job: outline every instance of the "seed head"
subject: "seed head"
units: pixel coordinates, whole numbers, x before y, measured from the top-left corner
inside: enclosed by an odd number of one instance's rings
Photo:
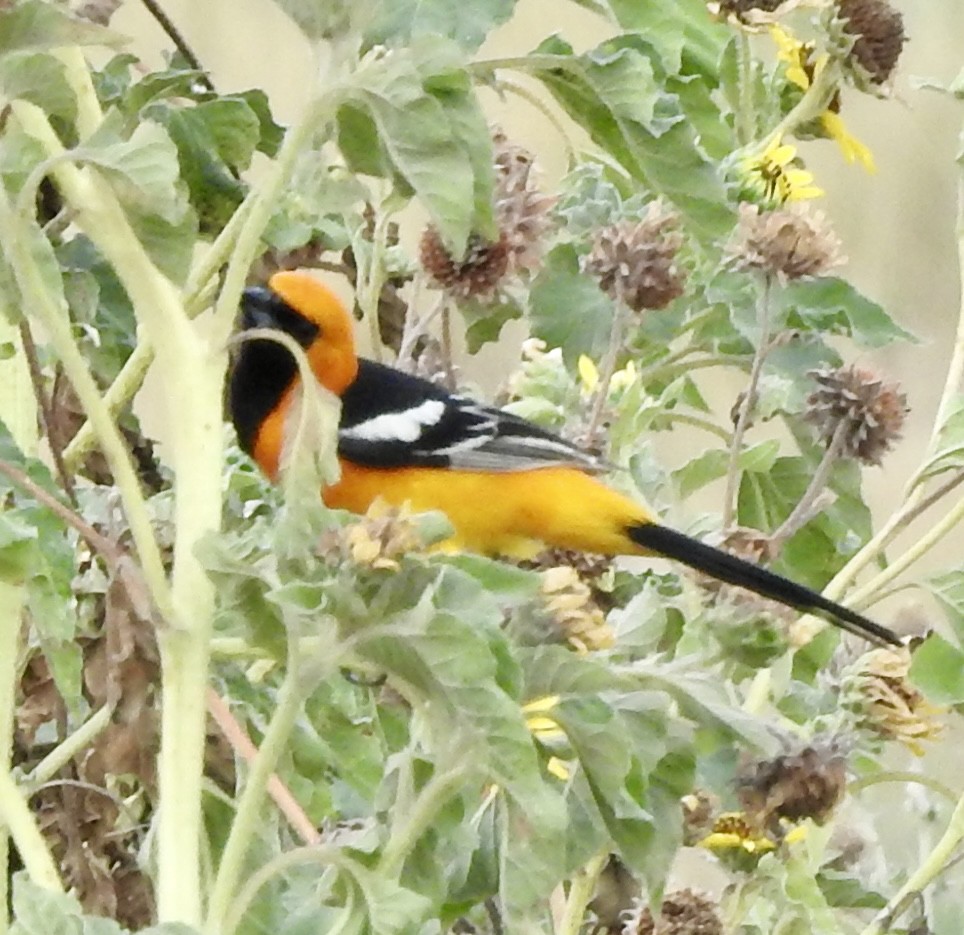
[[[379,499],[372,504],[362,519],[343,528],[327,532],[318,546],[319,554],[345,560],[365,568],[396,571],[400,568],[399,559],[410,553],[421,550],[422,543],[413,514],[405,507],[400,508],[392,507]]]
[[[508,275],[536,271],[541,264],[546,236],[552,226],[551,211],[558,198],[540,191],[535,184],[537,175],[533,155],[520,146],[510,143],[502,130],[496,130],[493,135],[495,169],[496,173],[495,196],[496,217],[508,247]]]
[[[509,250],[508,239],[503,232],[496,241],[491,242],[474,233],[470,236],[465,252],[460,259],[453,257],[436,229],[430,225],[423,233],[420,243],[420,262],[422,267],[438,287],[446,291],[457,300],[476,298],[484,300],[491,299],[507,271],[509,264]]]
[[[924,752],[920,741],[931,739],[941,733],[943,725],[935,719],[943,710],[929,703],[924,697],[907,679],[911,659],[909,650],[874,649],[860,657],[852,668],[846,694],[854,699],[854,704],[862,718],[861,725],[888,739],[898,740],[919,756]]]
[[[576,569],[569,566],[557,566],[542,572],[541,592],[545,608],[555,629],[564,640],[580,652],[610,648],[614,641],[614,635],[601,609],[594,602],[590,588],[580,577]]]
[[[847,39],[852,42],[847,60],[851,66],[856,66],[870,84],[881,86],[891,77],[897,65],[906,37],[901,14],[884,0],[837,0],[836,19],[840,22]]]
[[[839,430],[843,431],[843,453],[869,465],[880,464],[882,457],[901,436],[902,427],[908,411],[905,394],[898,391],[898,384],[884,384],[882,380],[870,371],[852,366],[846,368],[814,370],[811,374],[818,386],[808,397],[804,419],[816,426],[820,440],[829,446]]]
[[[420,241],[420,263],[433,282],[457,300],[476,299],[489,302],[507,277],[532,272],[541,264],[545,237],[552,225],[551,211],[556,199],[539,191],[535,184],[534,158],[525,149],[509,142],[501,130],[493,133],[495,183],[493,196],[498,235],[492,242],[476,234],[471,234],[463,257],[454,257],[434,227],[427,227]]]
[[[720,803],[717,797],[703,790],[697,789],[692,793],[682,798],[680,803],[683,815],[683,845],[691,846],[695,845],[705,838],[712,828]]]
[[[663,901],[658,918],[654,918],[648,906],[640,908],[626,923],[621,935],[723,935],[724,929],[718,913],[718,905],[707,897],[687,888],[667,895]]]
[[[782,282],[823,276],[844,261],[840,251],[841,244],[822,212],[810,209],[803,203],[794,203],[769,211],[762,211],[755,205],[744,203],[740,205],[739,222],[728,251],[738,269],[747,270],[760,270],[775,276]]]
[[[720,20],[728,20],[744,26],[758,26],[772,22],[798,5],[799,0],[712,0],[706,4],[711,15]]]
[[[583,269],[598,281],[600,288],[616,301],[621,301],[634,311],[663,308],[684,292],[684,277],[675,260],[683,242],[677,215],[658,201],[652,201],[641,221],[623,220],[597,231],[590,254],[583,261]]]
[[[787,753],[772,759],[748,764],[740,778],[740,798],[745,810],[763,827],[779,827],[780,818],[796,822],[810,817],[820,825],[827,819],[844,795],[846,784],[846,761],[837,744],[831,743],[807,746],[795,753]]]

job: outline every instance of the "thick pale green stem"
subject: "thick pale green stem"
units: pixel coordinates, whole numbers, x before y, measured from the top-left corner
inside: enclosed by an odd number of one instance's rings
[[[609,851],[604,851],[591,859],[572,879],[569,890],[564,913],[555,935],[579,935],[586,915],[588,904],[593,897],[599,877],[609,858]]]
[[[12,835],[22,861],[32,881],[38,885],[48,889],[62,891],[63,887],[56,866],[22,793],[7,770],[0,770],[0,819]]]
[[[194,552],[200,538],[220,528],[222,448],[221,401],[226,356],[201,338],[186,315],[177,288],[156,268],[137,238],[109,185],[91,169],[81,169],[68,162],[59,162],[51,169],[77,223],[112,265],[130,297],[138,319],[157,350],[157,363],[165,388],[176,495],[174,561],[168,607],[160,606],[171,625],[159,633],[162,667],[162,739],[159,766],[160,804],[158,830],[158,913],[160,920],[199,925],[201,916],[201,877],[200,858],[202,773],[206,718],[205,697],[210,634],[214,607],[213,588]],[[24,129],[42,143],[50,157],[60,156],[62,147],[40,110],[20,102],[13,107]],[[98,394],[87,409],[89,416],[107,413]]]
[[[0,362],[0,417],[24,455],[34,456],[37,451],[38,440],[36,403],[29,370],[18,329],[0,316],[0,343],[14,347],[14,354]],[[0,770],[9,771],[11,764],[14,722],[21,647],[22,615],[26,594],[23,584],[3,581],[0,585]],[[7,912],[9,875],[4,873],[0,882],[0,935],[5,935],[9,926]],[[9,844],[8,829],[2,828],[0,832],[0,867],[7,867]]]

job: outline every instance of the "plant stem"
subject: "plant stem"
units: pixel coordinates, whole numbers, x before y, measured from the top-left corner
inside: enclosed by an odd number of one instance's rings
[[[930,550],[959,523],[964,519],[964,498],[962,498],[934,525],[914,544],[873,578],[851,594],[848,604],[856,609],[861,609],[874,602],[877,592]]]
[[[95,712],[83,723],[43,758],[23,780],[25,787],[32,790],[48,781],[78,753],[85,749],[110,723],[113,711],[109,705],[104,705]]]
[[[958,798],[957,794],[942,782],[923,773],[895,770],[887,770],[877,772],[852,781],[847,784],[847,792],[852,795],[878,784],[894,782],[918,784],[930,789],[952,803],[956,803]]]
[[[877,558],[898,533],[902,531],[925,507],[921,471],[917,470],[909,483],[901,504],[877,534],[859,550],[831,581],[823,593],[832,599],[838,599],[861,571]],[[961,293],[956,334],[942,393],[935,417],[925,464],[929,461],[941,431],[949,416],[964,379],[964,170],[959,174],[958,187],[957,241]]]
[[[578,160],[575,146],[565,125],[544,99],[530,89],[510,79],[500,78],[496,82],[495,89],[499,92],[509,91],[528,103],[542,114],[550,124],[557,132],[563,144],[568,167],[574,167]]]
[[[29,246],[31,234],[26,228],[26,223],[11,211],[5,194],[0,193],[0,225],[7,230],[6,245],[21,294],[31,296],[30,307],[40,318],[74,389],[93,426],[120,493],[133,539],[153,597],[162,614],[169,619],[171,612],[171,596],[159,550],[134,466],[123,438],[103,404],[99,392],[82,354],[75,343],[65,311],[50,292],[34,260]],[[30,107],[38,113],[46,125],[46,119],[38,109],[18,101],[13,108]]]
[[[242,290],[249,270],[259,250],[260,240],[298,157],[329,117],[335,104],[336,91],[311,101],[300,122],[288,130],[276,157],[258,187],[252,190],[238,211],[244,211],[240,230],[228,263],[221,290],[214,311],[214,341],[219,346],[225,344],[233,327]]]
[[[232,935],[252,902],[261,888],[274,877],[296,866],[306,863],[315,863],[323,866],[338,865],[340,855],[338,849],[323,846],[300,847],[281,854],[270,861],[256,871],[243,885],[231,905],[225,920],[221,935]]]
[[[277,699],[277,705],[247,778],[221,858],[210,899],[205,927],[209,935],[220,935],[228,930],[225,924],[231,901],[241,882],[245,859],[253,837],[258,827],[266,787],[280,756],[288,741],[303,700],[304,694],[296,665],[289,665]]]
[[[386,275],[384,260],[389,227],[393,213],[383,203],[372,233],[372,245],[361,288],[357,289],[359,303],[368,323],[373,357],[378,362],[382,362],[382,343],[379,326],[379,302]]]
[[[32,881],[41,887],[61,892],[63,888],[56,865],[23,795],[7,769],[0,769],[0,819],[10,832],[22,861]]]
[[[564,913],[555,935],[579,935],[588,905],[594,894],[599,877],[609,858],[609,850],[604,850],[589,861],[572,879],[569,890]]]
[[[672,424],[678,424],[689,425],[701,429],[714,435],[726,442],[730,441],[731,435],[725,429],[708,419],[691,414],[675,412],[666,412],[666,417]]]
[[[748,384],[740,408],[737,421],[731,441],[729,462],[726,479],[722,525],[725,531],[733,525],[736,514],[737,489],[739,474],[738,468],[744,437],[755,402],[762,369],[769,348],[770,332],[770,297],[772,278],[768,273],[764,278],[758,299],[758,322],[760,334],[751,367]]]
[[[906,902],[908,897],[922,892],[945,868],[964,837],[964,796],[960,797],[953,812],[945,832],[921,865],[888,902],[887,906],[877,915],[872,923],[863,930],[862,935],[881,935],[888,931]]]
[[[824,112],[832,99],[839,82],[838,66],[832,62],[827,62],[815,72],[812,82],[799,101],[761,142],[755,146],[754,150],[764,151],[774,141],[792,133],[796,128],[813,120]]]
[[[469,772],[468,767],[461,764],[434,774],[430,781],[422,788],[402,825],[394,827],[378,863],[378,873],[388,877],[393,877],[398,875],[407,856],[422,835],[426,831],[437,814],[450,798],[458,792]]]
[[[158,914],[160,921],[198,925],[201,912],[200,840],[203,756],[206,728],[204,698],[214,601],[213,587],[194,552],[198,540],[220,527],[222,451],[221,402],[226,356],[216,343],[217,353],[199,336],[186,315],[176,288],[155,266],[138,239],[110,186],[93,170],[62,161],[51,169],[79,227],[88,235],[114,269],[132,302],[136,316],[155,346],[173,432],[170,443],[175,480],[175,535],[173,569],[169,590],[145,504],[126,450],[72,338],[66,315],[52,307],[44,318],[89,418],[103,421],[101,445],[110,459],[109,444],[119,444],[122,455],[111,466],[128,510],[129,522],[152,594],[170,627],[157,633],[162,663],[161,748],[158,769],[161,803],[158,828]],[[50,157],[59,157],[64,150],[42,111],[22,101],[11,105],[24,130],[39,140]]]
[[[812,518],[814,503],[828,482],[833,468],[840,457],[850,425],[847,420],[841,420],[836,428],[829,444],[802,497],[786,519],[770,536],[770,544],[775,553],[779,551],[784,543]]]
[[[607,399],[611,382],[616,369],[620,349],[623,345],[624,336],[629,317],[629,309],[623,301],[616,300],[614,304],[614,314],[608,347],[600,369],[598,382],[593,398],[584,435],[586,447],[591,448],[595,445]]]
[[[251,767],[255,762],[259,751],[246,732],[234,716],[226,702],[212,687],[208,689],[208,710],[220,730],[235,752]],[[273,771],[268,779],[266,789],[270,796],[304,844],[316,844],[320,842],[321,835],[292,794]]]

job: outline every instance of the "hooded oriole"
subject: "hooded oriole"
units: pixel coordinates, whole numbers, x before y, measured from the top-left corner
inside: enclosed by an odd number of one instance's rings
[[[242,301],[242,327],[279,329],[298,341],[318,382],[342,400],[338,444],[341,479],[321,492],[326,505],[362,513],[379,497],[393,505],[409,504],[415,511],[442,510],[456,531],[449,545],[492,555],[530,554],[540,545],[613,555],[656,555],[674,559],[721,581],[741,587],[801,611],[811,612],[878,644],[902,645],[893,632],[797,583],[664,526],[648,508],[611,489],[593,476],[607,469],[600,460],[524,419],[449,393],[427,381],[355,355],[352,320],[336,296],[308,274],[283,271],[272,276],[268,288],[247,288]],[[278,473],[300,377],[294,357],[280,344],[266,339],[244,341],[232,369],[228,399],[240,443],[273,481]]]

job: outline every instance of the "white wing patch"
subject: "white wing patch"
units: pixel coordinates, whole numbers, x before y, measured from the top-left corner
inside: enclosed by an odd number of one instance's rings
[[[420,438],[425,428],[433,426],[439,422],[446,410],[446,404],[443,400],[429,399],[412,408],[395,412],[381,414],[351,427],[342,429],[340,434],[344,437],[371,442],[387,441],[414,442]]]

